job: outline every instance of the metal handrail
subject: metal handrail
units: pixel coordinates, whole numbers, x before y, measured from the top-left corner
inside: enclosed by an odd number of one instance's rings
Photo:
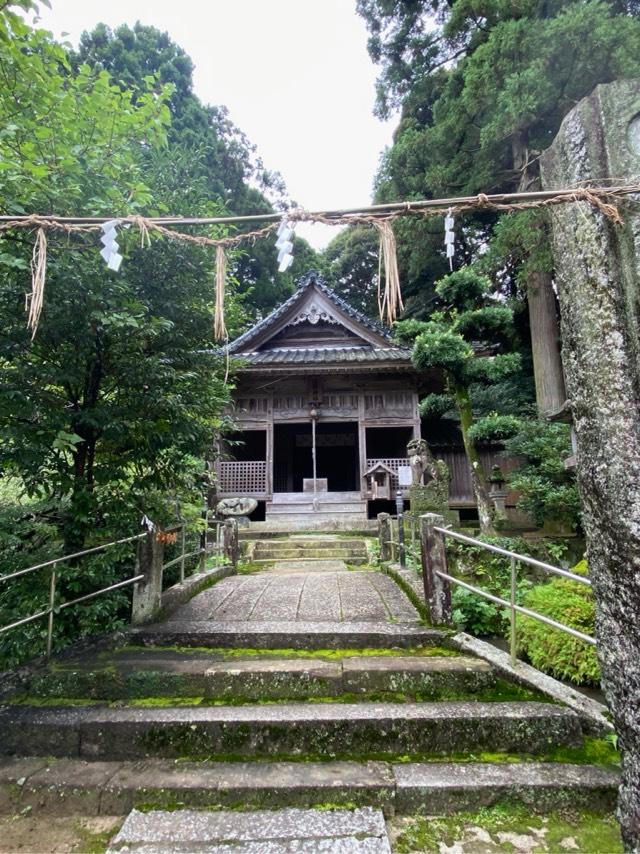
[[[56,586],[58,579],[56,568],[58,564],[98,552],[113,546],[139,541],[147,536],[147,532],[123,538],[67,555],[61,556],[0,577],[0,582],[7,581],[47,568],[51,570],[49,585],[49,600],[48,607],[4,626],[0,627],[0,635],[11,630],[48,616],[46,647],[46,656],[50,657],[52,646],[54,615],[64,609],[92,599],[111,591],[138,583],[145,578],[145,574],[138,572],[132,577],[68,601],[56,604]],[[213,525],[218,531],[218,550],[220,546],[219,539],[222,521],[209,519],[206,513],[206,528],[202,543],[193,551],[186,553],[186,521],[181,521],[164,530],[168,533],[181,531],[180,553],[176,558],[162,565],[162,571],[179,563],[180,567],[180,581],[185,582],[185,562],[190,558],[200,555],[201,571],[205,569],[206,557],[209,552],[208,535],[209,526]]]
[[[595,639],[591,636],[565,625],[525,607],[520,605],[514,604],[512,609],[517,612],[547,624],[554,628],[564,631],[589,644],[596,645]],[[437,571],[437,575],[459,586],[469,590],[495,603],[511,609],[511,602],[489,593],[481,589],[441,571]]]
[[[7,575],[0,576],[0,582],[6,581],[51,566],[89,554],[105,549],[112,546],[130,542],[143,538],[146,534],[143,533],[129,537],[124,538],[74,553],[56,558],[24,569]]]
[[[528,556],[519,554],[511,551],[456,532],[448,528],[438,526],[434,526],[434,530],[445,535],[469,544],[480,547],[486,550],[508,557],[569,579],[586,585],[591,586],[591,581],[587,578],[547,563]]]
[[[67,602],[61,603],[53,608],[54,613],[63,609],[95,597],[102,594],[137,582],[144,578],[144,574],[139,574],[130,578],[107,587]],[[33,621],[50,613],[50,608],[41,611],[13,623],[0,627],[0,634]]]
[[[510,600],[503,599],[440,570],[434,570],[437,576],[510,610],[510,652],[511,662],[515,667],[517,645],[516,612],[521,614],[572,636],[595,647],[597,642],[594,637],[516,603],[516,562],[518,561],[571,580],[592,586],[590,580],[584,577],[528,556],[519,554],[454,531],[449,528],[434,525],[433,530],[445,537],[449,537],[510,558]]]

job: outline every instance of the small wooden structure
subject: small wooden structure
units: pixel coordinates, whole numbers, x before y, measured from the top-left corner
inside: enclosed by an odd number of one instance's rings
[[[378,461],[364,474],[367,482],[367,497],[372,500],[389,500],[393,497],[392,490],[395,474],[393,470],[382,461]]]

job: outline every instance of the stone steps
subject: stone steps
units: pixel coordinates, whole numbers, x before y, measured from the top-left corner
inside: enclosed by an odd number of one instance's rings
[[[88,706],[50,707],[19,705],[0,707],[1,755],[40,755],[106,759],[246,757],[256,759],[273,757],[314,756],[329,759],[339,755],[352,755],[364,759],[386,754],[426,754],[433,756],[479,751],[541,753],[557,746],[581,746],[582,736],[579,716],[565,708],[541,702],[483,702],[455,701],[424,703],[298,703],[236,706],[114,707]]]
[[[222,648],[315,650],[328,649],[407,648],[419,646],[446,646],[447,635],[439,630],[412,624],[381,622],[328,622],[324,621],[270,622],[252,621],[174,620],[133,629],[129,633],[130,642],[137,645]]]
[[[37,674],[24,684],[21,693],[25,697],[104,700],[189,697],[244,702],[263,700],[305,700],[311,698],[338,697],[343,694],[367,696],[386,692],[429,700],[471,696],[496,684],[492,667],[479,659],[461,656],[350,656],[339,660],[275,657],[235,656],[229,660],[220,660],[220,656],[182,653],[159,649],[150,649],[142,652],[120,652],[105,658],[67,663]]]
[[[211,854],[289,854],[293,852],[342,852],[346,854],[392,854],[382,811],[367,808],[351,810],[312,810],[284,809],[276,812],[263,810],[254,812],[200,812],[191,810],[142,812],[135,810],[129,815],[120,831],[112,841],[107,854],[137,851],[143,854],[173,854],[177,852],[207,852]]]
[[[364,542],[352,544],[335,541],[326,542],[322,541],[316,543],[310,542],[297,543],[292,541],[284,542],[259,542],[254,549],[255,557],[266,557],[289,558],[309,556],[348,556],[352,555],[366,557],[367,549]]]
[[[367,554],[366,549],[356,550],[345,548],[319,549],[287,548],[277,549],[273,548],[267,549],[259,548],[254,553],[253,562],[269,561],[315,560],[340,559],[350,562],[356,561],[367,562]]]
[[[424,813],[432,815],[472,811],[506,800],[524,804],[535,811],[546,811],[564,803],[576,809],[613,810],[619,779],[617,773],[599,766],[536,762],[507,763],[453,762],[410,763],[334,761],[322,762],[181,762],[159,759],[140,761],[94,761],[29,757],[0,759],[0,814],[13,814],[33,808],[45,815],[125,815],[132,809],[151,805],[159,809],[179,806],[195,808],[276,809],[284,807],[312,807],[319,804],[370,806],[382,809],[386,815]]]

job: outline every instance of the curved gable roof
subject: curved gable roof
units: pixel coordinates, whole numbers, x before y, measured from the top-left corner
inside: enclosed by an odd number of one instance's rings
[[[284,328],[291,317],[295,316],[296,308],[301,307],[308,299],[310,291],[314,290],[328,299],[334,308],[337,316],[371,343],[388,347],[392,338],[390,329],[375,321],[353,307],[326,285],[318,272],[311,271],[299,280],[296,292],[270,314],[228,345],[228,352],[235,353],[249,352],[262,345]]]

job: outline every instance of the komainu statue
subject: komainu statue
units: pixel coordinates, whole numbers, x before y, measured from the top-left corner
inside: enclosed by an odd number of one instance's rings
[[[411,508],[413,513],[435,512],[441,514],[449,521],[452,517],[448,507],[450,474],[447,464],[442,460],[435,460],[428,446],[427,442],[423,439],[412,439],[407,446],[407,454],[412,473],[412,485],[410,491]]]
[[[427,481],[436,479],[439,475],[436,462],[428,446],[426,440],[413,438],[407,445],[407,454],[412,473],[412,486],[422,485],[425,473],[428,477]]]

